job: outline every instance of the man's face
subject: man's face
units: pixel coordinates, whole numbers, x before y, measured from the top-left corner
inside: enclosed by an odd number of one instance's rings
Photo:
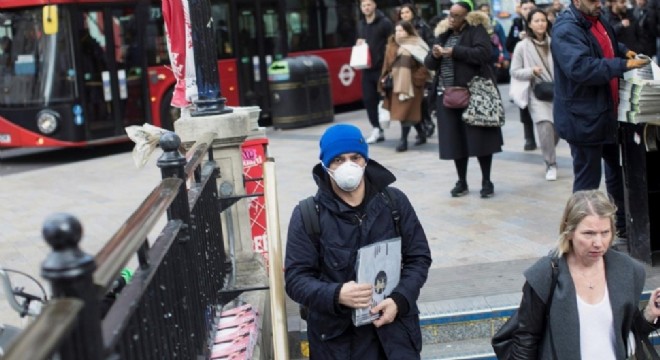
[[[640,8],[645,7],[647,3],[647,1],[645,0],[635,0],[636,6]]]
[[[616,14],[625,14],[626,10],[626,0],[615,0],[612,5],[612,12]]]
[[[361,0],[360,4],[360,8],[362,12],[365,16],[369,16],[373,15],[376,9],[376,3],[372,0]]]
[[[591,16],[597,17],[601,15],[602,7],[600,0],[573,0],[573,3],[577,9],[586,15]]]
[[[527,19],[528,15],[529,15],[530,11],[536,8],[536,6],[535,4],[531,2],[527,2],[527,3],[521,5],[520,11],[523,18],[523,19]]]
[[[482,12],[488,15],[490,15],[490,7],[486,4],[483,5],[478,9]]]

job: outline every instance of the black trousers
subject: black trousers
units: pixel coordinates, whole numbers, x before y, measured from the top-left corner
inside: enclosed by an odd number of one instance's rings
[[[366,69],[362,71],[362,83],[363,101],[370,124],[375,128],[380,128],[378,112],[378,104],[380,100],[380,95],[377,89],[380,76],[380,69]]]
[[[616,220],[616,230],[621,234],[625,233],[626,228],[624,202],[623,175],[622,168],[620,164],[620,156],[618,144],[608,144],[588,146],[582,145],[569,144],[573,161],[573,169],[574,175],[573,192],[581,190],[590,190],[599,188],[603,172],[601,160],[604,160],[605,168],[605,182],[607,191],[612,198],[617,207]]]

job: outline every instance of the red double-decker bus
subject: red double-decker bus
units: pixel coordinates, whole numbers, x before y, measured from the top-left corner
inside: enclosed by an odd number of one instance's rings
[[[0,148],[15,147],[52,147],[85,146],[126,140],[124,126],[146,123],[170,129],[175,116],[170,105],[175,80],[170,68],[160,0],[1,0],[0,5]],[[288,56],[317,55],[325,59],[328,65],[334,105],[347,104],[361,100],[360,74],[349,67],[350,49],[354,43],[359,10],[357,0],[210,0],[217,52],[221,91],[230,106],[259,105],[262,109],[262,125],[268,125],[270,106],[267,69],[272,62]],[[44,29],[44,16],[57,18],[56,32]],[[429,0],[425,1],[427,10],[435,11]]]

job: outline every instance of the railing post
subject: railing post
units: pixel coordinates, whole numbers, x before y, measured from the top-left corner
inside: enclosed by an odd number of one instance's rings
[[[70,336],[62,343],[60,355],[62,359],[100,359],[104,353],[101,328],[101,315],[98,296],[93,281],[93,274],[96,269],[94,257],[81,251],[78,245],[82,236],[82,227],[79,221],[71,215],[60,213],[47,218],[42,229],[43,236],[53,250],[42,263],[41,270],[41,275],[51,283],[53,298],[76,298],[85,302],[76,325]]]
[[[162,179],[171,178],[176,178],[183,179],[184,182],[176,198],[168,210],[168,219],[179,219],[184,222],[181,240],[186,241],[190,239],[189,228],[191,223],[190,212],[186,187],[185,169],[186,161],[185,157],[180,154],[179,150],[181,143],[181,139],[173,132],[167,132],[160,138],[160,145],[164,152],[158,160],[157,165],[161,170]]]

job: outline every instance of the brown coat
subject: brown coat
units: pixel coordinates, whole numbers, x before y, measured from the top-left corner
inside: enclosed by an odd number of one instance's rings
[[[422,64],[417,61],[407,52],[397,56],[400,46],[394,41],[394,37],[391,36],[386,47],[385,56],[383,67],[381,74],[381,81],[392,71],[392,68],[398,66],[409,68],[412,79],[408,80],[412,82],[414,94],[413,98],[403,101],[399,101],[399,94],[395,92],[385,94],[381,87],[382,81],[379,84],[379,91],[384,94],[383,108],[390,110],[390,119],[400,121],[407,121],[415,123],[421,121],[421,104],[423,100],[423,95],[425,83],[430,77],[428,70]]]

